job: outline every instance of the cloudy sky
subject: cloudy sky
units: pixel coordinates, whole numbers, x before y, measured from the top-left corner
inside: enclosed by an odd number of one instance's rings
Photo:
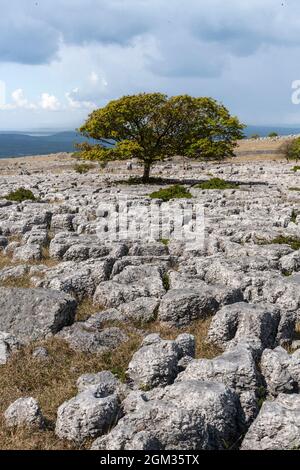
[[[74,0],[0,0],[0,79],[5,85],[6,97],[3,101],[4,87],[0,87],[0,129],[57,128],[70,128],[78,126],[93,108],[105,105],[109,100],[123,95],[144,91],[158,91],[174,94],[186,93],[198,96],[212,96],[223,102],[230,110],[248,124],[300,125],[300,106],[292,103],[292,82],[300,79],[300,2],[296,0]]]

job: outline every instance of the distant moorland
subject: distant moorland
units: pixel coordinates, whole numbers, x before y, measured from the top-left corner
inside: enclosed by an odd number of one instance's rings
[[[51,133],[34,132],[30,133],[14,132],[0,132],[0,158],[41,155],[45,155],[53,153],[68,152],[74,152],[74,143],[79,143],[85,141],[86,139],[74,131],[55,132]],[[300,129],[294,128],[271,127],[255,126],[247,126],[244,132],[246,137],[249,137],[256,134],[262,137],[266,136],[273,131],[281,135],[300,134]]]

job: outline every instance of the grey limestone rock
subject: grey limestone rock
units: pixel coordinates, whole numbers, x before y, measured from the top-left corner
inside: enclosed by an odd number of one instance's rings
[[[241,450],[294,450],[299,448],[300,444],[300,394],[294,394],[289,395],[285,394],[281,394],[273,401],[265,401],[263,404],[259,414],[247,433],[242,443]]]
[[[137,387],[144,389],[150,389],[159,386],[165,386],[173,382],[179,371],[178,363],[181,358],[187,355],[194,355],[195,349],[195,345],[194,338],[189,335],[178,337],[176,341],[166,340],[162,340],[158,335],[154,334],[146,337],[143,342],[142,346],[134,355],[128,367],[127,374]]]
[[[76,305],[76,301],[69,295],[56,291],[39,289],[0,288],[0,329],[16,336],[21,342],[28,343],[32,341],[45,338],[50,335],[55,334],[65,326],[73,323],[75,317]]]
[[[206,288],[200,289],[198,291],[194,289],[173,289],[167,292],[167,294],[162,298],[159,309],[158,318],[161,322],[171,326],[175,326],[180,327],[185,326],[198,319],[203,319],[211,315],[217,311],[219,305],[210,287],[206,285]]]
[[[226,306],[219,310],[213,319],[208,332],[208,341],[209,341],[225,349],[233,347],[239,343],[246,343],[253,348],[257,356],[261,354],[265,348],[272,348],[276,345],[277,337],[280,321],[280,310],[271,304],[257,304],[237,303],[235,304]]]
[[[80,443],[85,439],[90,437],[94,438],[105,433],[114,424],[117,419],[119,408],[119,400],[115,394],[110,394],[108,390],[99,385],[89,387],[70,400],[64,403],[58,408],[55,432],[59,438],[73,441]]]
[[[135,449],[150,450],[179,450],[222,449],[234,442],[239,432],[238,415],[238,398],[232,390],[219,383],[198,381],[187,381],[169,386],[164,389],[160,389],[149,399],[142,395],[135,398],[135,409],[127,413],[110,433],[96,440],[92,445],[92,449],[119,450],[131,450]]]
[[[104,353],[114,349],[124,342],[128,340],[127,336],[121,329],[116,327],[106,328],[99,331],[86,325],[84,322],[78,322],[61,330],[56,336],[62,339],[68,343],[71,349],[78,351],[89,353]]]
[[[19,398],[8,407],[5,412],[4,415],[6,426],[11,427],[24,426],[30,428],[40,429],[44,428],[45,422],[38,401],[31,397],[25,398]]]
[[[261,370],[267,386],[268,393],[272,396],[276,396],[280,393],[299,393],[300,385],[300,351],[297,351],[292,354],[288,354],[286,350],[281,347],[278,347],[273,350],[265,349],[261,358]]]

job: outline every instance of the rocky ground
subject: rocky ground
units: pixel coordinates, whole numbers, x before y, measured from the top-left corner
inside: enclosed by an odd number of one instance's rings
[[[109,216],[102,206],[125,194],[133,209],[138,202],[148,205],[150,192],[160,189],[160,184],[148,186],[121,184],[129,175],[140,173],[140,169],[127,170],[125,163],[100,172],[95,169],[81,176],[58,158],[58,167],[31,171],[19,167],[3,170],[0,181],[0,360],[0,449],[16,448],[169,449],[296,449],[300,447],[300,241],[299,225],[300,221],[300,173],[292,171],[293,165],[280,161],[263,161],[244,163],[208,164],[192,163],[184,170],[180,161],[167,163],[156,168],[154,174],[170,179],[202,180],[215,176],[239,183],[239,189],[220,190],[204,190],[189,187],[194,201],[205,207],[205,244],[190,251],[183,241],[162,239],[150,243],[145,240],[112,241],[99,237],[99,223],[102,228]],[[39,201],[8,202],[3,196],[21,186],[31,189]]]

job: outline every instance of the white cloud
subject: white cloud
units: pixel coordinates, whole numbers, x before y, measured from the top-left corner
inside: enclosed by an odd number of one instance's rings
[[[36,109],[36,105],[32,103],[29,102],[27,98],[25,98],[24,93],[25,92],[21,89],[16,89],[12,94],[12,98],[14,103],[17,108],[30,109]]]
[[[89,76],[89,81],[92,86],[95,87],[103,89],[107,87],[108,85],[108,83],[102,72],[100,76],[98,72],[93,71]]]
[[[97,105],[91,101],[81,100],[79,96],[79,90],[80,89],[76,88],[71,91],[72,92],[67,92],[65,95],[68,102],[69,107],[73,109],[93,109],[97,108]]]
[[[55,111],[59,111],[57,110],[61,109],[61,105],[59,101],[54,95],[50,95],[49,93],[42,93],[40,103],[39,102],[40,107],[44,110]]]
[[[97,73],[93,71],[93,73],[92,71],[89,78],[92,84],[97,84],[99,81],[99,77]]]
[[[19,88],[12,92],[11,97],[13,102],[9,103],[4,103],[0,105],[0,109],[3,110],[14,110],[19,109],[32,110],[36,110],[37,106],[35,104],[28,102],[30,101],[26,98],[25,98],[23,89]]]

